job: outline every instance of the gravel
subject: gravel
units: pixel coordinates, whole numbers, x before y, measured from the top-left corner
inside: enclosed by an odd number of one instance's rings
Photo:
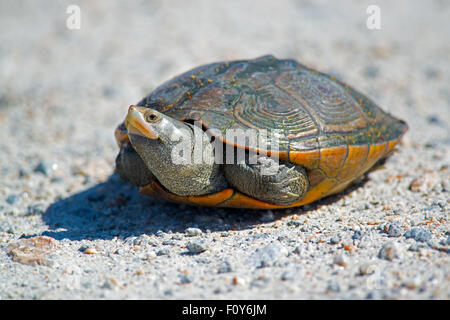
[[[334,236],[336,237],[332,237],[329,242],[331,243],[329,244],[338,244],[340,241],[341,240],[339,236]]]
[[[233,269],[231,263],[228,261],[224,261],[226,262],[223,262],[220,266],[218,270],[218,273],[228,273],[233,271]]]
[[[373,263],[364,263],[359,267],[359,271],[361,275],[369,275],[374,274],[377,270],[377,264]]]
[[[5,49],[0,49],[0,214],[0,299],[450,299],[449,227],[450,173],[450,75],[449,46],[446,34],[450,6],[442,1],[376,1],[381,10],[381,30],[366,29],[366,3],[351,1],[227,1],[80,2],[81,30],[68,30],[65,21],[67,7],[72,1],[0,1],[0,41]],[[128,107],[170,78],[199,65],[220,60],[254,58],[265,54],[294,59],[347,82],[369,96],[385,110],[406,121],[410,128],[396,152],[375,170],[341,193],[300,208],[264,211],[193,207],[156,200],[139,194],[138,189],[120,180],[113,170],[118,148],[114,140],[114,129],[124,119]]]
[[[361,231],[359,230],[355,230],[352,236],[353,241],[354,240],[361,240],[363,236]]]
[[[185,234],[188,236],[198,236],[202,234],[202,231],[200,229],[196,228],[188,228],[185,230]]]
[[[157,251],[159,252],[155,253],[159,256],[168,255],[170,254],[170,251],[166,248],[162,249]]]
[[[391,261],[397,258],[401,258],[401,251],[398,245],[394,242],[389,241],[383,245],[379,252],[379,256],[381,259],[385,259]]]
[[[348,259],[345,255],[341,254],[336,256],[335,256],[333,260],[333,264],[335,264],[343,267],[347,267],[348,263]]]
[[[296,273],[292,271],[286,271],[284,272],[283,272],[280,278],[283,281],[290,281],[295,279],[296,275]]]
[[[39,162],[37,166],[34,168],[34,172],[44,174],[45,176],[49,176],[52,172],[53,170],[57,168],[57,164],[51,164],[44,160],[44,161]]]
[[[389,237],[398,237],[402,235],[403,233],[403,229],[398,225],[394,223],[389,223],[385,228],[386,231],[387,229],[387,233]]]
[[[422,228],[413,228],[405,233],[404,235],[408,240],[408,238],[412,238],[417,241],[422,242],[426,242],[430,240],[432,235],[430,231]]]
[[[341,291],[339,283],[338,284],[335,280],[331,279],[333,280],[329,280],[327,286],[327,291],[335,292],[339,292]]]
[[[272,265],[279,260],[282,256],[286,254],[286,249],[278,243],[271,243],[263,248],[258,249],[247,259],[246,264],[253,267],[260,268],[268,267]]]
[[[194,279],[193,279],[192,275],[188,274],[183,274],[180,278],[180,283],[183,284],[187,284],[193,282]]]
[[[203,240],[192,240],[194,241],[189,241],[186,246],[186,247],[190,253],[196,254],[201,253],[207,250],[208,247],[205,241]]]

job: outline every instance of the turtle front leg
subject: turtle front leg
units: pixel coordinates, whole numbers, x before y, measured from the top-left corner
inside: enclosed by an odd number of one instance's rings
[[[244,162],[236,164],[225,164],[225,176],[229,184],[241,192],[259,200],[274,204],[285,205],[289,205],[302,199],[307,191],[309,186],[309,181],[305,169],[301,166],[290,163],[282,162],[265,156],[255,155],[257,162],[247,160]]]

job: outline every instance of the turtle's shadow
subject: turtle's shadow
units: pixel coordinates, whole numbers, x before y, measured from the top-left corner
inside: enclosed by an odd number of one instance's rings
[[[155,234],[159,231],[177,233],[182,233],[188,227],[197,227],[204,231],[219,232],[223,231],[252,229],[257,225],[270,222],[294,214],[304,213],[335,201],[365,183],[366,179],[336,196],[332,196],[302,208],[295,208],[283,210],[274,210],[273,219],[260,210],[213,208],[188,206],[155,200],[149,197],[139,194],[137,188],[120,180],[117,175],[113,173],[107,181],[93,186],[83,191],[53,203],[43,215],[43,219],[50,229],[42,233],[59,240],[64,239],[76,240],[91,239],[111,239],[117,236],[122,238],[144,234]]]

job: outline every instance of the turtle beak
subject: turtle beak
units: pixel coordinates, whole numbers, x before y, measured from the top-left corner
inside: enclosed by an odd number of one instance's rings
[[[143,113],[149,109],[133,105],[129,107],[127,116],[125,120],[125,124],[129,134],[137,134],[144,137],[154,140],[158,139],[159,137],[156,131],[149,124],[144,118]]]

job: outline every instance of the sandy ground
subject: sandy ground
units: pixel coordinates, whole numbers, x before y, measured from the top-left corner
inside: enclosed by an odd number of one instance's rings
[[[374,1],[0,1],[0,299],[305,299],[450,299],[449,231],[450,151],[450,44],[448,40],[450,5],[447,1],[375,1],[381,10],[381,30],[368,30],[366,8]],[[256,57],[270,53],[280,58],[293,58],[305,64],[336,76],[367,94],[386,110],[408,122],[410,129],[398,151],[379,170],[371,172],[363,182],[341,194],[302,208],[271,212],[196,208],[160,202],[138,194],[136,188],[123,182],[113,173],[115,157],[118,151],[113,135],[116,125],[122,121],[130,104],[135,103],[164,81],[195,66],[215,61]],[[76,3],[81,9],[81,30],[71,30],[66,27],[66,7]],[[189,241],[203,246],[204,252],[196,254],[187,250]]]

